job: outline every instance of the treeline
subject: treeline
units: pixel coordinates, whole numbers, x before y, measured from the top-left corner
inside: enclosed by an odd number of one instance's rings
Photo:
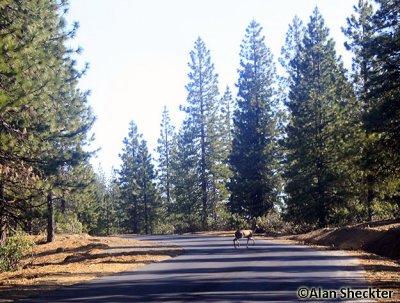
[[[286,71],[284,75],[277,74],[274,58],[266,45],[260,24],[253,20],[248,27],[241,45],[236,99],[228,88],[221,94],[216,73],[210,53],[202,39],[198,38],[190,54],[186,104],[180,107],[187,114],[180,128],[176,131],[165,108],[163,113],[157,151],[157,168],[153,168],[145,142],[132,121],[121,158],[123,163],[116,180],[120,185],[121,199],[124,204],[124,229],[135,232],[176,232],[228,228],[255,224],[267,228],[271,225],[290,223],[292,229],[298,230],[392,218],[400,216],[399,141],[400,110],[399,97],[399,33],[399,1],[376,0],[376,8],[368,1],[360,0],[342,30],[347,38],[346,47],[353,55],[352,72],[346,71],[323,19],[316,7],[306,25],[296,16],[289,27],[279,61]]]
[[[68,29],[64,17],[69,4],[64,1],[45,0],[25,1],[3,0],[0,6],[0,244],[4,243],[6,235],[22,229],[30,233],[46,232],[48,241],[54,240],[54,232],[88,232],[92,234],[110,234],[118,232],[149,233],[167,233],[226,228],[257,224],[265,228],[272,224],[289,224],[297,230],[399,217],[400,213],[400,126],[399,82],[400,61],[399,0],[379,0],[374,6],[368,1],[360,1],[342,29],[347,38],[346,47],[353,55],[352,72],[346,71],[319,11],[315,9],[306,25],[296,16],[289,27],[279,61],[286,71],[284,75],[277,74],[274,58],[265,41],[260,24],[253,20],[246,30],[239,56],[237,95],[233,96],[229,86],[221,92],[210,52],[201,38],[197,39],[190,53],[186,103],[180,107],[186,117],[178,130],[171,121],[166,107],[163,112],[155,161],[135,123],[131,121],[121,154],[122,165],[109,180],[101,172],[96,174],[89,163],[89,131],[94,121],[87,99],[88,93],[80,91],[77,85],[86,68],[79,70],[74,59],[77,50],[65,46],[77,29],[77,24]]]

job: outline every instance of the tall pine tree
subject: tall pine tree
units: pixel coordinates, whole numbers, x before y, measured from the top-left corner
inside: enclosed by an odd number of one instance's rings
[[[232,150],[229,161],[233,174],[229,187],[231,192],[230,205],[231,212],[253,218],[265,215],[272,208],[278,199],[278,182],[276,153],[277,149],[277,122],[276,118],[277,104],[275,87],[276,83],[276,72],[271,52],[266,46],[261,32],[262,28],[254,19],[246,30],[246,34],[241,46],[237,104],[233,119],[233,137]]]
[[[187,113],[185,132],[191,133],[183,136],[189,138],[194,147],[193,151],[196,153],[192,156],[196,158],[196,162],[195,166],[199,176],[199,183],[201,202],[201,225],[204,230],[208,228],[208,217],[210,201],[210,185],[212,177],[211,167],[213,164],[213,154],[212,141],[219,139],[215,136],[218,113],[218,99],[219,95],[217,75],[214,70],[214,66],[211,61],[210,52],[201,38],[198,38],[195,43],[194,50],[190,52],[190,60],[189,64],[190,71],[188,75],[190,81],[186,86],[188,93],[187,101],[188,105],[182,109]],[[194,187],[192,191],[197,191]]]
[[[119,180],[121,195],[121,201],[124,205],[124,208],[128,214],[125,222],[122,222],[123,226],[128,230],[134,233],[140,233],[140,212],[139,195],[140,188],[138,183],[139,173],[138,175],[139,149],[141,136],[138,132],[136,124],[132,121],[130,121],[128,135],[123,142],[124,146],[120,157],[122,161],[121,167],[119,171]]]
[[[360,186],[362,189],[360,199],[367,211],[367,217],[370,222],[373,216],[373,201],[378,197],[377,190],[380,182],[378,174],[380,163],[382,161],[377,142],[377,137],[366,131],[365,119],[362,118],[371,111],[371,102],[369,102],[369,85],[373,58],[369,52],[368,47],[374,34],[373,17],[373,8],[369,1],[359,0],[358,5],[354,7],[355,14],[347,18],[347,27],[342,29],[345,34],[351,41],[345,43],[346,48],[353,52],[354,56],[352,61],[352,77],[353,83],[358,100],[360,117],[359,118],[362,124],[362,134],[360,140],[357,144],[362,146],[361,156],[358,162],[358,166],[361,173],[361,179]]]
[[[373,58],[369,82],[368,83],[369,91],[368,98],[370,111],[365,114],[364,119],[367,133],[376,138],[380,148],[380,160],[385,160],[381,162],[380,173],[380,177],[384,179],[380,195],[387,201],[391,201],[397,204],[397,216],[399,215],[400,203],[400,110],[400,55],[399,51],[400,45],[400,0],[377,0],[378,8],[373,17],[373,23],[375,32],[367,47],[369,55]]]
[[[0,71],[2,87],[0,94],[0,142],[1,194],[0,221],[0,234],[3,234],[4,228],[12,220],[15,225],[23,222],[25,218],[24,210],[34,207],[34,201],[41,203],[41,196],[47,196],[49,204],[49,225],[52,225],[52,200],[55,191],[63,192],[58,188],[61,170],[70,169],[88,158],[89,154],[84,151],[84,147],[87,143],[87,133],[93,122],[92,114],[86,102],[86,93],[79,91],[76,83],[83,73],[77,70],[75,62],[71,57],[74,51],[65,46],[66,42],[75,35],[76,25],[71,30],[66,28],[66,23],[61,14],[67,9],[66,2],[48,1],[6,1],[0,6],[1,24],[1,40]],[[12,202],[11,212],[4,209]],[[42,176],[42,182],[38,182],[38,176]],[[50,231],[49,240],[53,238]]]
[[[302,26],[300,21],[297,17],[290,27],[286,40],[286,45],[283,49],[283,59],[288,72],[289,95],[286,104],[290,114],[290,119],[286,129],[287,135],[285,142],[286,154],[285,177],[287,181],[286,188],[286,213],[288,218],[298,223],[315,224],[320,227],[332,223],[343,215],[335,215],[346,209],[347,205],[354,202],[353,177],[354,155],[358,152],[353,149],[354,136],[358,133],[357,126],[357,116],[352,111],[356,107],[351,88],[345,77],[345,71],[335,52],[333,40],[328,37],[329,32],[319,11],[316,7],[305,30]]]
[[[160,135],[158,141],[158,145],[156,150],[158,154],[158,176],[159,186],[161,194],[161,198],[165,201],[165,205],[168,213],[170,213],[172,204],[171,197],[171,189],[172,185],[171,180],[171,155],[173,146],[173,139],[175,135],[174,131],[174,127],[171,123],[167,107],[164,108],[162,115],[162,119],[160,127]]]
[[[124,227],[136,233],[143,233],[147,234],[152,233],[157,218],[158,204],[158,198],[155,186],[155,174],[152,162],[151,155],[149,154],[146,141],[142,139],[142,135],[138,133],[137,127],[135,123],[131,121],[129,127],[128,137],[124,138],[124,145],[122,153],[120,156],[122,163],[119,173],[119,179],[121,191],[121,199],[124,207],[128,213],[127,221]]]

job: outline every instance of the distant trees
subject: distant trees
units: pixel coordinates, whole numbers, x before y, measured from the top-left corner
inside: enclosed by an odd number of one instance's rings
[[[78,82],[87,68],[79,70],[73,57],[80,51],[65,46],[77,31],[77,23],[68,29],[63,16],[69,6],[63,1],[18,1],[4,0],[0,7],[0,246],[5,242],[6,235],[20,229],[33,233],[47,230],[47,241],[53,241],[55,232],[88,232],[94,234],[110,234],[116,232],[152,233],[179,232],[223,228],[263,220],[272,212],[274,221],[282,217],[302,229],[396,217],[400,216],[399,45],[399,0],[376,0],[376,7],[367,0],[360,0],[342,31],[347,37],[346,48],[353,53],[353,67],[349,79],[318,9],[314,10],[306,27],[297,16],[290,25],[280,60],[286,71],[283,78],[277,74],[271,51],[267,48],[260,24],[253,20],[248,27],[241,46],[236,97],[228,87],[220,94],[218,78],[210,52],[201,38],[197,39],[190,53],[186,103],[181,108],[185,115],[182,125],[176,132],[166,107],[163,112],[157,150],[157,170],[146,142],[134,122],[130,123],[120,156],[122,165],[109,180],[100,172],[96,174],[89,162],[91,154],[87,147],[91,140],[87,134],[95,120],[87,102],[88,92],[79,91]]]
[[[160,136],[158,140],[158,145],[156,150],[159,156],[158,159],[158,183],[161,196],[162,200],[164,201],[164,205],[167,210],[167,213],[170,213],[172,205],[171,193],[172,189],[171,174],[172,169],[171,166],[172,156],[173,142],[175,135],[175,129],[171,122],[168,110],[165,106],[162,115],[162,120],[160,126]]]
[[[119,172],[119,182],[121,190],[121,203],[124,205],[123,210],[128,213],[125,217],[124,227],[129,231],[136,233],[144,233],[148,234],[152,231],[155,220],[155,215],[157,211],[159,200],[155,187],[155,174],[153,165],[151,162],[151,157],[148,150],[146,141],[142,139],[142,135],[138,133],[136,124],[133,121],[130,123],[128,136],[124,140],[124,146],[121,156],[122,164]]]
[[[210,63],[209,53],[200,39],[196,41],[189,65],[192,71],[189,75],[187,117],[178,133],[171,142],[171,186],[172,216],[177,215],[170,223],[178,230],[190,230],[212,228],[217,225],[204,225],[205,217],[218,218],[225,226],[234,225],[241,220],[255,222],[269,213],[279,211],[287,221],[301,227],[324,227],[399,215],[398,153],[392,149],[396,144],[395,127],[396,103],[396,54],[391,52],[397,42],[390,40],[398,29],[394,21],[397,12],[394,8],[395,1],[378,1],[380,8],[374,12],[369,2],[361,0],[355,10],[357,16],[348,17],[348,27],[343,30],[350,40],[345,46],[354,53],[352,79],[347,79],[341,58],[336,55],[334,42],[330,37],[322,16],[316,7],[306,27],[297,16],[290,26],[282,52],[281,62],[286,71],[286,77],[279,83],[272,56],[264,41],[261,27],[255,20],[250,23],[241,47],[237,98],[234,103],[230,89],[219,99],[216,78],[203,88],[206,79],[214,79],[199,71]],[[390,112],[386,122],[373,126],[375,118],[382,119],[387,108]],[[384,94],[381,85],[386,85],[391,94]],[[214,199],[224,208],[214,208]],[[286,107],[286,115],[282,115],[282,102]],[[384,132],[381,127],[386,123],[388,131]],[[282,87],[287,94],[283,100]],[[211,92],[203,95],[207,87]],[[215,74],[212,66],[210,74]]]

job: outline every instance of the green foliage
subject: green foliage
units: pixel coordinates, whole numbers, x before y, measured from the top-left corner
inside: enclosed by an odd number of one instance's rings
[[[174,128],[171,122],[167,108],[165,106],[162,115],[162,119],[160,127],[160,136],[158,140],[157,152],[159,156],[158,159],[157,177],[158,181],[158,185],[165,208],[170,212],[172,200],[171,199],[172,184],[171,181],[171,157],[173,141],[175,134]]]
[[[76,214],[68,215],[63,215],[61,214],[57,216],[55,228],[55,232],[59,234],[81,234],[83,231],[83,226],[81,222],[80,223]]]
[[[236,213],[232,213],[229,219],[230,225],[232,227],[235,229],[252,229],[253,227],[251,224],[250,220],[248,220],[248,218],[242,216]]]
[[[124,148],[121,155],[122,165],[119,171],[119,181],[121,194],[121,198],[120,202],[123,204],[123,208],[128,212],[127,221],[123,223],[126,229],[138,233],[143,233],[148,234],[153,232],[154,225],[157,219],[159,204],[159,199],[155,184],[155,174],[151,156],[148,151],[146,141],[142,139],[142,135],[137,133],[137,128],[133,120],[130,124],[128,136],[124,140]]]
[[[279,135],[277,125],[277,104],[275,87],[276,83],[276,72],[271,52],[264,43],[264,38],[261,34],[262,28],[257,22],[252,21],[246,30],[245,38],[241,46],[238,88],[237,108],[234,114],[234,123],[232,149],[229,162],[233,175],[228,186],[231,192],[230,205],[231,212],[252,218],[263,215],[277,203],[280,190],[277,140]]]
[[[286,154],[284,165],[286,183],[286,219],[299,224],[306,223],[322,227],[332,223],[332,209],[346,208],[358,197],[357,178],[357,172],[355,168],[355,162],[360,151],[358,145],[353,145],[359,140],[360,126],[357,113],[358,107],[349,83],[345,76],[345,71],[340,60],[335,53],[333,40],[328,37],[329,32],[319,11],[315,9],[306,28],[303,27],[299,19],[295,19],[287,35],[286,46],[283,50],[284,64],[288,72],[289,93],[286,105],[290,113],[289,122],[286,128],[287,137],[282,141]]]
[[[33,247],[34,243],[22,232],[17,232],[14,236],[8,237],[4,245],[0,246],[0,272],[13,271],[17,270],[20,265],[20,261],[24,256],[30,252]]]
[[[347,27],[342,30],[350,40],[344,45],[354,54],[352,78],[356,93],[361,105],[362,111],[361,121],[363,134],[362,139],[358,144],[362,147],[360,159],[357,164],[362,174],[360,185],[361,193],[360,201],[367,211],[365,218],[370,221],[374,219],[381,219],[386,217],[384,209],[390,209],[391,197],[399,196],[400,190],[399,183],[392,181],[399,178],[400,171],[398,166],[400,165],[397,139],[399,135],[397,122],[400,118],[398,101],[399,91],[396,87],[396,78],[398,83],[400,61],[395,49],[399,42],[395,37],[400,27],[390,20],[398,20],[398,1],[378,1],[378,10],[374,11],[372,4],[366,0],[360,0],[354,8],[355,13],[347,19]]]
[[[279,110],[280,93],[272,54],[265,44],[261,26],[253,20],[249,25],[241,47],[237,99],[233,98],[229,88],[220,97],[217,74],[203,39],[197,39],[190,54],[186,105],[180,108],[186,113],[181,129],[175,133],[166,107],[163,112],[158,151],[157,183],[152,160],[145,141],[134,123],[130,124],[121,155],[122,164],[118,178],[109,181],[100,173],[97,177],[89,163],[91,154],[87,147],[91,140],[87,135],[95,119],[87,100],[88,93],[78,89],[78,82],[87,69],[79,70],[73,57],[78,51],[67,46],[77,31],[77,24],[67,27],[63,15],[68,8],[68,1],[21,1],[3,0],[0,9],[0,214],[0,243],[4,238],[9,226],[23,225],[30,232],[44,231],[47,222],[50,237],[55,226],[57,232],[86,232],[105,235],[116,232],[167,233],[236,227],[252,227],[256,223],[274,234],[286,229],[299,230],[316,226],[339,225],[367,220],[400,217],[400,111],[399,0],[376,0],[376,7],[367,0],[360,0],[343,31],[349,39],[345,45],[354,54],[351,84],[347,79],[342,63],[335,53],[335,45],[320,13],[315,9],[306,27],[297,16],[290,26],[283,49],[281,62],[286,70],[286,77],[282,83],[287,93],[285,104],[288,110],[288,121],[282,121]],[[272,211],[276,205],[281,205],[286,219],[297,225],[286,226],[279,214]],[[7,249],[18,246],[9,242]],[[5,267],[12,267],[16,260]]]
[[[283,220],[283,219],[282,215],[278,212],[274,210],[272,210],[267,214],[256,218],[256,224],[260,230],[261,230],[268,235],[281,235],[288,234],[292,233],[296,231],[294,225]]]
[[[176,229],[192,231],[209,229],[218,217],[218,210],[228,197],[228,192],[226,188],[226,182],[230,175],[229,168],[226,161],[229,151],[230,115],[231,97],[228,92],[222,100],[219,95],[217,74],[211,61],[210,53],[202,39],[198,38],[195,42],[194,49],[190,52],[189,73],[189,82],[186,86],[188,93],[186,106],[180,107],[187,114],[180,130],[176,136],[172,145],[171,156],[172,210],[185,221],[174,223],[181,226]]]
[[[73,183],[70,174],[74,167],[86,162],[91,154],[84,149],[90,141],[87,134],[94,120],[91,110],[87,103],[87,92],[83,92],[78,89],[78,81],[84,72],[77,69],[75,61],[72,57],[76,51],[65,46],[76,33],[77,24],[67,29],[63,14],[68,5],[66,1],[45,0],[41,1],[11,1],[5,0],[0,7],[0,71],[2,88],[0,92],[0,151],[0,198],[2,206],[0,218],[0,233],[5,230],[4,226],[20,224],[27,219],[27,225],[43,202],[43,196],[58,198],[67,190],[78,188],[82,182]],[[49,230],[54,229],[51,225],[53,212],[49,212]],[[53,200],[49,199],[49,209],[54,209]]]

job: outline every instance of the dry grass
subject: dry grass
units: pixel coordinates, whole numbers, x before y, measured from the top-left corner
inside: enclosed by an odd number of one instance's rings
[[[23,268],[17,271],[0,274],[0,302],[8,302],[40,293],[44,291],[53,290],[61,286],[69,285],[93,279],[97,277],[134,269],[147,264],[161,261],[180,254],[183,250],[176,246],[116,237],[92,237],[84,235],[57,236],[56,242],[36,245],[32,256],[23,259]],[[42,241],[36,238],[39,243]]]

